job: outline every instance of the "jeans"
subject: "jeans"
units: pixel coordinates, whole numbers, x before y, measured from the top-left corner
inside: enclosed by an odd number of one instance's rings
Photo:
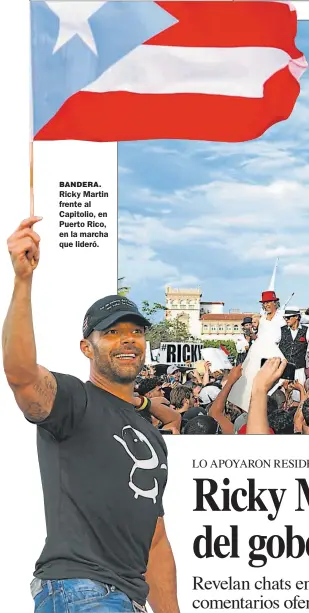
[[[122,592],[118,590],[115,586],[98,583],[87,579],[44,580],[35,578],[31,583],[31,592],[34,599],[35,605],[34,613],[137,613],[146,612],[146,608],[132,601]]]

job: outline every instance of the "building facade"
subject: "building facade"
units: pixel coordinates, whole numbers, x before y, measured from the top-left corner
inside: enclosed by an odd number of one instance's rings
[[[206,340],[236,340],[237,336],[242,333],[242,328],[241,324],[244,317],[253,315],[250,313],[244,313],[234,310],[229,313],[224,313],[224,302],[206,302],[202,301],[202,294],[200,288],[192,289],[178,289],[166,287],[166,318],[172,320],[177,318],[188,326],[189,331],[192,336]]]

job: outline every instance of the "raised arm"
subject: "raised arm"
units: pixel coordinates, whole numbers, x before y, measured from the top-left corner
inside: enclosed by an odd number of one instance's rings
[[[37,364],[36,348],[33,325],[31,298],[31,294],[33,273],[39,262],[39,246],[40,238],[32,226],[42,218],[32,217],[22,222],[8,240],[8,248],[15,274],[14,289],[8,312],[4,322],[2,336],[3,364],[7,380],[13,392],[18,405],[28,419],[39,422],[47,417],[52,409],[57,389],[57,384],[55,378],[48,370]]]
[[[224,387],[220,392],[214,401],[209,411],[209,415],[215,419],[219,424],[221,428],[223,434],[234,434],[234,427],[230,420],[226,417],[225,412],[225,408],[228,397],[233,386],[236,382],[242,375],[242,365],[238,365],[232,369]]]
[[[209,361],[205,361],[204,363],[205,371],[202,381],[202,385],[205,386],[209,383],[210,379],[210,372],[211,364]]]
[[[264,364],[255,377],[253,383],[250,405],[248,415],[247,427],[246,434],[269,434],[269,427],[267,415],[267,394],[281,377],[287,364],[286,359],[281,362],[281,358],[271,358]]]

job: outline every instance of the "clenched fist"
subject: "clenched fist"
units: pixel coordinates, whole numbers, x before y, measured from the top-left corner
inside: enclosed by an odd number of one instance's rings
[[[31,276],[39,261],[39,247],[40,237],[33,229],[33,225],[43,218],[34,216],[23,221],[12,235],[8,239],[7,243],[13,266],[16,276],[24,279]]]

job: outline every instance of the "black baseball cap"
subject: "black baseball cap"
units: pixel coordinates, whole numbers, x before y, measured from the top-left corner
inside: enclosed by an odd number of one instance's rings
[[[252,318],[253,317],[245,317],[241,325],[250,324],[252,324],[253,323]]]
[[[94,330],[101,331],[105,330],[120,320],[126,318],[132,319],[132,321],[136,321],[139,325],[150,328],[151,324],[139,311],[137,305],[127,298],[119,295],[109,295],[95,302],[88,310],[84,318],[83,325],[83,337],[87,339]]]

